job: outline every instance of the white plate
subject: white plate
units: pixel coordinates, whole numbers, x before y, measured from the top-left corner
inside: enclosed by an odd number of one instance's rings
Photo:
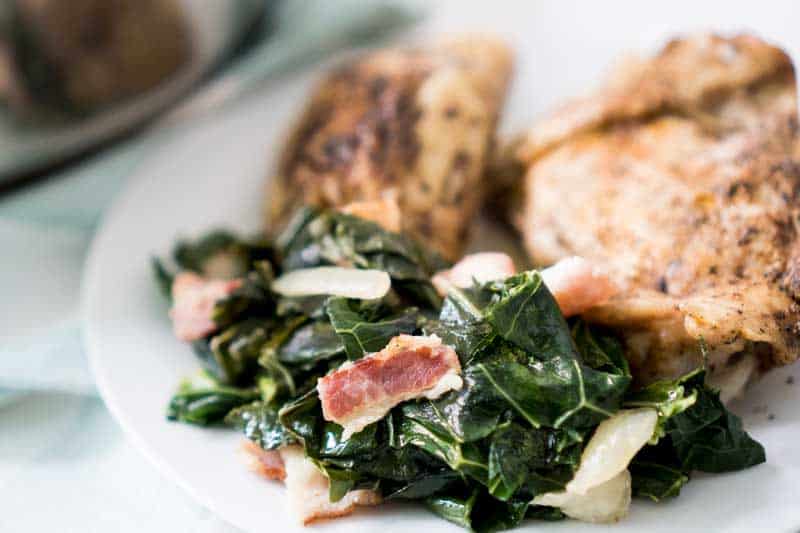
[[[247,531],[299,531],[287,512],[282,487],[251,474],[237,453],[241,439],[235,432],[197,428],[165,421],[164,409],[179,379],[198,368],[190,349],[173,339],[165,313],[167,308],[150,279],[149,256],[166,252],[177,235],[195,235],[218,225],[250,230],[258,227],[263,183],[287,127],[300,108],[309,79],[306,75],[274,84],[224,115],[184,133],[138,172],[109,215],[93,246],[84,285],[87,317],[86,342],[99,388],[109,407],[130,437],[160,469],[218,515]],[[482,12],[475,5],[449,4],[437,13],[424,31],[482,27],[504,32],[519,51],[520,67],[504,129],[529,123],[534,115],[595,77],[620,49],[638,46],[664,36],[658,29],[693,28],[717,17],[751,22],[763,15],[764,3],[759,3],[748,16],[725,4],[725,9],[695,2],[669,3],[669,9],[645,3],[627,4],[625,20],[614,19],[604,3],[559,3],[559,7],[519,2],[513,8],[531,7],[529,13],[514,13],[511,5]],[[568,531],[788,531],[800,528],[800,510],[795,497],[800,465],[796,442],[800,441],[800,384],[791,387],[785,380],[797,369],[785,369],[767,376],[737,408],[754,436],[767,447],[768,463],[734,475],[696,476],[677,499],[662,506],[636,500],[630,518],[615,526],[590,526],[573,522],[525,524],[529,529]],[[398,531],[421,527],[426,531],[458,530],[415,505],[386,505],[318,526],[327,531]],[[789,20],[787,3],[774,4],[785,9],[774,24]]]

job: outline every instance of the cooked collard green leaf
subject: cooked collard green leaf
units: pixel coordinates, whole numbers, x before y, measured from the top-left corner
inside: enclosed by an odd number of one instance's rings
[[[659,463],[636,459],[631,464],[629,468],[631,475],[633,496],[647,498],[656,502],[678,496],[682,487],[689,481],[689,476],[679,468]]]
[[[489,491],[495,498],[505,501],[515,494],[527,481],[532,470],[546,467],[552,454],[551,446],[553,441],[546,430],[532,430],[516,423],[505,423],[493,433],[490,441],[489,462]]]
[[[667,421],[672,417],[688,409],[696,403],[699,388],[703,388],[704,374],[703,369],[698,369],[676,380],[660,380],[627,395],[624,400],[624,406],[629,408],[650,407],[656,410],[658,414],[658,422],[654,436],[654,443],[665,434]]]
[[[364,306],[360,301],[343,298],[330,298],[327,303],[327,312],[330,322],[341,341],[350,360],[361,359],[365,354],[378,351],[385,347],[390,339],[400,334],[411,334],[417,330],[420,318],[416,308],[407,308],[397,315],[378,318],[381,314],[371,305]]]
[[[269,338],[275,326],[274,322],[257,318],[251,318],[228,327],[210,339],[208,346],[215,365],[209,365],[213,368],[218,369],[220,379],[225,383],[234,385],[253,384],[252,380],[262,348]],[[202,344],[204,340],[197,343]]]
[[[459,494],[465,490],[462,489],[451,494],[446,493],[429,497],[426,501],[427,507],[433,512],[442,518],[466,529],[472,529],[471,515],[478,496],[477,490],[468,491],[466,495]]]
[[[296,328],[277,351],[277,359],[285,364],[296,365],[315,364],[320,361],[327,360],[340,355],[344,355],[345,347],[331,323],[326,321],[313,321]]]
[[[592,327],[584,321],[579,319],[574,324],[572,328],[572,335],[585,364],[591,368],[597,370],[627,376],[631,375],[628,363],[624,356],[622,345],[612,334]]]
[[[212,319],[220,327],[225,327],[243,318],[262,317],[267,317],[271,318],[274,314],[275,303],[272,295],[269,290],[269,285],[271,281],[271,271],[266,262],[260,269],[251,271],[242,280],[241,286],[234,290],[228,297],[217,302],[213,310]]]
[[[196,240],[180,240],[173,251],[173,258],[180,269],[193,271],[206,277],[230,279],[246,275],[251,269],[254,261],[272,258],[272,247],[268,242],[259,240],[244,240],[226,230],[215,230]]]
[[[407,418],[402,421],[400,432],[400,441],[402,446],[415,446],[449,465],[451,469],[467,475],[484,484],[488,483],[488,452],[474,442],[460,442],[454,435],[441,433],[435,428],[428,426],[424,423],[411,418]]]
[[[429,322],[425,327],[426,334],[437,334],[445,344],[452,346],[459,355],[462,364],[467,364],[478,354],[494,341],[497,335],[493,327],[486,318],[482,304],[474,301],[470,298],[475,296],[474,291],[463,291],[454,287],[443,303],[438,320]]]
[[[381,270],[389,274],[395,284],[395,289],[409,296],[413,300],[423,302],[425,307],[438,307],[441,303],[430,282],[430,278],[436,271],[446,267],[446,263],[433,252],[426,252],[413,240],[403,235],[386,231],[377,224],[357,217],[333,211],[319,211],[306,209],[295,217],[284,232],[276,240],[284,271],[324,265],[332,265]]]
[[[741,419],[725,408],[719,398],[719,393],[703,386],[697,388],[697,402],[691,407],[667,420],[666,432],[685,470],[695,470],[714,473],[736,471],[765,462],[765,452],[763,446],[750,437],[742,428]]]
[[[293,438],[279,421],[276,407],[262,401],[258,401],[231,410],[224,419],[225,423],[230,425],[242,431],[246,437],[266,450],[272,450],[295,442]]]
[[[151,264],[157,287],[162,294],[168,301],[172,301],[172,294],[171,289],[174,278],[174,273],[170,272],[161,260],[156,257],[151,258]]]
[[[354,489],[376,490],[386,499],[420,499],[437,515],[476,532],[513,528],[524,519],[557,520],[565,518],[559,509],[529,504],[539,494],[563,491],[579,467],[582,454],[599,423],[623,408],[655,408],[659,417],[654,439],[637,454],[629,467],[634,495],[659,501],[678,495],[693,470],[719,472],[742,469],[764,461],[764,449],[744,432],[739,419],[724,408],[717,393],[705,387],[703,370],[635,389],[622,346],[613,333],[572,318],[568,324],[538,272],[530,270],[502,280],[451,291],[443,302],[430,284],[431,274],[448,265],[409,238],[386,231],[374,223],[329,210],[303,209],[274,244],[246,240],[218,231],[194,242],[182,242],[175,251],[177,266],[211,276],[235,275],[244,281],[239,289],[214,307],[218,333],[192,344],[207,370],[191,382],[184,383],[169,404],[168,418],[198,424],[228,423],[266,451],[290,444],[302,445],[306,455],[329,480],[331,501],[337,501]],[[382,419],[345,439],[342,426],[324,419],[316,380],[347,362],[381,350],[397,334],[436,334],[460,356],[462,387],[433,400],[422,398],[399,404]],[[296,269],[328,264],[385,270],[392,277],[392,290],[381,300],[368,301],[320,296],[297,298],[278,297],[269,290],[274,275]],[[152,267],[162,290],[169,294],[172,273],[156,259]]]
[[[529,501],[517,501],[503,502],[494,498],[481,488],[468,486],[430,497],[425,501],[428,508],[437,515],[466,529],[482,533],[509,529],[515,527],[525,518],[529,505]]]
[[[231,410],[256,400],[259,395],[257,388],[239,388],[223,385],[206,372],[200,372],[194,378],[182,381],[177,393],[172,397],[167,410],[167,419],[202,425],[206,425],[221,422]]]

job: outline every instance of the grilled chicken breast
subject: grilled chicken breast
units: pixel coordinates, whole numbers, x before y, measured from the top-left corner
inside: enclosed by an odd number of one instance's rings
[[[431,245],[448,258],[457,259],[465,243],[467,230],[481,203],[484,191],[480,178],[491,147],[494,129],[511,72],[511,53],[505,45],[492,38],[471,36],[450,40],[426,49],[388,49],[369,54],[336,69],[317,87],[283,155],[277,175],[271,182],[267,199],[268,227],[280,227],[300,203],[332,207],[395,197],[402,214],[402,229]]]
[[[545,265],[575,254],[605,266],[622,291],[612,301],[589,312],[590,319],[622,331],[633,367],[641,381],[679,374],[703,363],[699,340],[708,345],[710,373],[730,398],[756,371],[796,360],[800,349],[800,244],[797,231],[800,212],[800,182],[794,73],[790,59],[780,50],[752,36],[701,35],[670,41],[656,57],[628,65],[616,72],[607,85],[587,97],[569,103],[533,127],[518,153],[527,166],[522,204],[516,219],[534,262]]]

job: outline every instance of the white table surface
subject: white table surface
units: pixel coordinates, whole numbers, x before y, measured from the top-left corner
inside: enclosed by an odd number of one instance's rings
[[[34,393],[0,404],[0,532],[209,532],[220,533],[234,531],[166,480],[130,445],[100,401],[94,397],[56,393]],[[583,92],[608,65],[608,52],[600,52],[597,43],[604,42],[603,50],[651,47],[665,31],[686,32],[702,28],[752,29],[795,48],[800,40],[800,13],[794,1],[763,0],[758,2],[682,0],[662,3],[616,0],[600,2],[570,0],[558,2],[558,11],[548,2],[467,2],[455,0],[437,3],[428,19],[414,33],[436,33],[459,30],[503,31],[518,51],[517,77],[510,97],[516,109],[527,110],[503,121],[502,131],[517,131],[566,95]],[[77,318],[79,280],[90,229],[74,236],[65,250],[48,248],[46,235],[39,235],[17,253],[31,254],[39,268],[20,271],[6,253],[0,256],[0,279],[4,280],[0,294],[0,345],[16,347],[45,328]],[[133,150],[131,154],[114,152],[67,173],[95,172],[96,165],[111,164],[133,168],[146,154]],[[70,176],[35,187],[33,193],[46,203],[52,197],[70,193]],[[112,196],[121,184],[117,181],[103,182],[100,174],[86,202],[96,203]],[[2,217],[14,212],[14,197],[0,199],[0,231],[14,231],[11,220]],[[583,50],[580,59],[565,64],[559,51],[566,47]],[[550,81],[560,76],[558,93]],[[234,105],[226,113],[243,112]],[[692,18],[684,17],[691,6]]]

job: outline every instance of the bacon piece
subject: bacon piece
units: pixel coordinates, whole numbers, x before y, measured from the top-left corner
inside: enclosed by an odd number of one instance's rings
[[[618,292],[618,288],[608,276],[598,268],[580,257],[571,257],[562,260],[541,272],[544,282],[555,298],[565,316],[580,314],[592,307],[603,304]],[[450,269],[438,272],[431,280],[439,295],[445,296],[451,287],[467,288],[476,283],[485,283],[489,281],[504,279],[515,274],[516,269],[512,259],[504,253],[492,252],[484,252],[465,256]]]
[[[356,506],[366,506],[380,504],[382,500],[379,494],[372,490],[363,489],[348,492],[342,499],[336,502],[331,502],[329,496],[329,481],[305,455],[302,447],[295,445],[283,447],[279,451],[286,470],[285,483],[287,488],[290,507],[297,518],[305,525],[317,520],[345,516],[351,514]]]
[[[543,281],[555,298],[564,316],[571,316],[580,314],[591,308],[605,303],[618,292],[618,288],[608,275],[591,263],[580,257],[571,257],[560,260],[555,264],[541,271]]]
[[[175,278],[172,287],[173,306],[169,313],[172,320],[174,333],[177,338],[183,341],[191,341],[203,338],[218,329],[212,318],[215,304],[228,296],[235,290],[241,286],[242,281],[238,279],[232,280],[207,279],[193,272],[181,272]]]
[[[352,202],[340,208],[341,213],[349,214],[378,224],[385,230],[396,233],[401,231],[402,227],[402,217],[398,203],[394,194],[386,194],[380,200]]]
[[[250,440],[245,440],[242,446],[243,451],[250,456],[250,468],[256,473],[270,480],[283,481],[286,477],[286,471],[284,462],[278,450],[265,450]]]
[[[444,345],[437,336],[421,336],[399,335],[391,340],[384,349],[351,363],[346,363],[334,372],[318,380],[317,386],[325,419],[343,425],[345,439],[386,415],[392,407],[404,401],[421,397],[435,399],[450,390],[458,390],[462,387],[461,369],[457,354],[451,347]]]
[[[466,255],[450,269],[437,272],[431,280],[438,293],[442,296],[446,296],[451,287],[464,288],[470,287],[476,282],[481,284],[491,281],[504,279],[517,273],[513,260],[507,254],[496,252],[483,252]]]

